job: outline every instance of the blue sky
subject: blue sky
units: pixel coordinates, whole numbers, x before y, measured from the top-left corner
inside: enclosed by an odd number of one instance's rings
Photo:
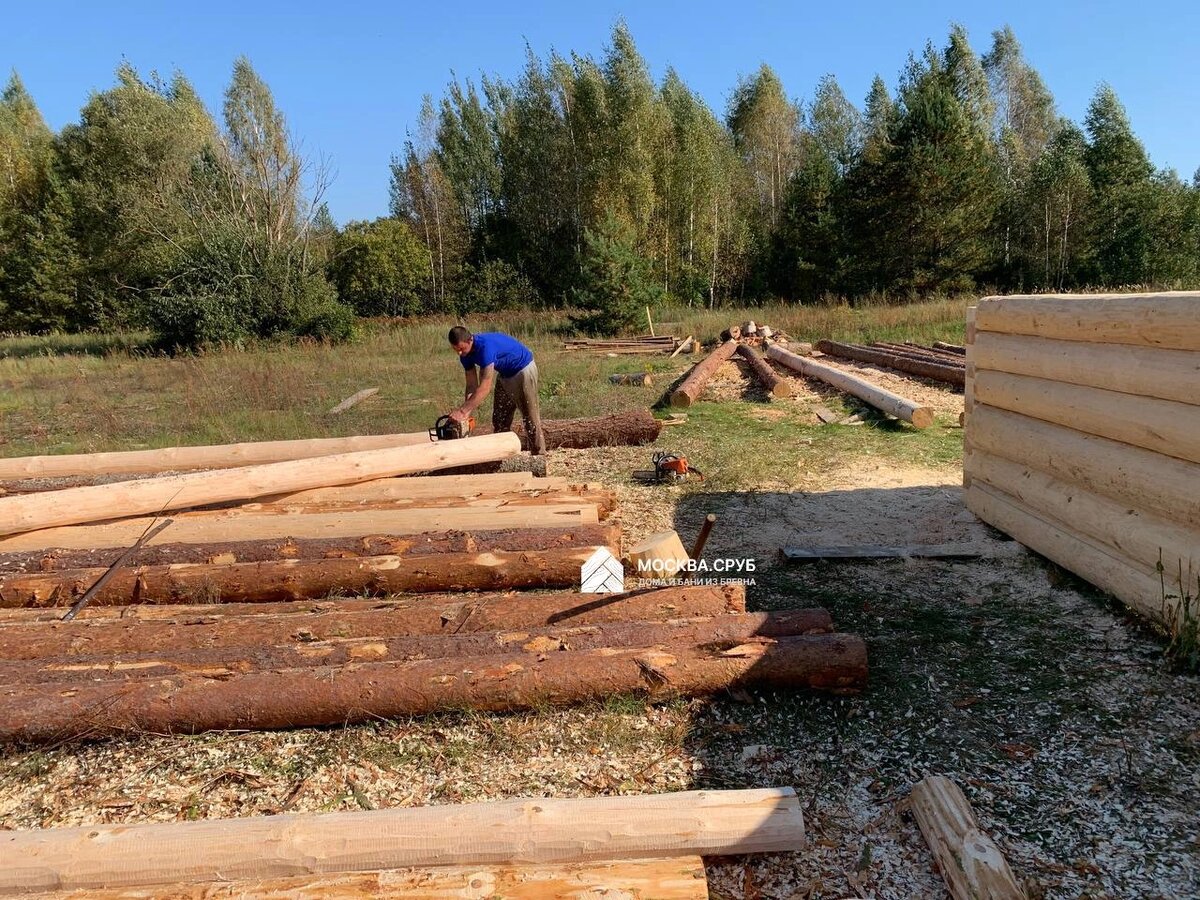
[[[394,3],[265,2],[214,0],[175,9],[168,2],[51,3],[10,5],[0,16],[0,69],[16,68],[54,129],[74,120],[90,91],[107,88],[122,57],[144,72],[182,70],[216,111],[234,59],[245,53],[268,82],[308,152],[328,156],[337,175],[327,199],[338,222],[386,214],[389,157],[401,148],[425,92],[438,97],[453,72],[464,78],[486,72],[510,78],[521,70],[526,42],[542,57],[552,49],[600,55],[615,19],[625,17],[657,80],[670,65],[720,113],[737,78],[766,62],[776,69],[792,97],[806,99],[823,73],[834,73],[849,97],[860,105],[876,71],[893,88],[907,55],[931,39],[941,46],[952,21],[963,23],[979,53],[989,48],[991,31],[1009,23],[1053,92],[1061,112],[1079,122],[1099,81],[1112,83],[1157,166],[1173,166],[1187,179],[1200,167],[1200,3],[1169,0],[1135,3],[1082,2],[956,3],[864,0],[858,3],[656,2],[629,3],[515,2]]]

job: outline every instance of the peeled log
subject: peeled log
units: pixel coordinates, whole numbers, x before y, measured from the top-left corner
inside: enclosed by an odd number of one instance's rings
[[[974,398],[976,402],[1153,451],[1171,457],[1200,463],[1200,406],[999,372],[981,370],[976,373],[974,384]],[[1200,401],[1200,382],[1198,382],[1196,399]]]
[[[933,409],[902,397],[863,379],[837,369],[794,354],[776,344],[769,344],[767,350],[768,356],[785,366],[807,377],[818,379],[844,392],[857,397],[875,408],[909,422],[920,430],[932,424],[934,417]]]
[[[145,603],[236,602],[268,602],[318,598],[341,594],[377,596],[398,593],[568,587],[579,585],[581,567],[597,547],[569,547],[535,551],[493,551],[414,557],[392,555],[341,559],[291,559],[215,565],[183,564],[118,569],[90,601],[97,606]],[[98,568],[0,577],[0,607],[67,606],[91,587],[107,570]]]
[[[791,396],[791,386],[789,382],[777,375],[757,352],[748,345],[738,345],[737,354],[747,361],[760,382],[771,396],[778,398],[783,398]]]
[[[951,779],[941,776],[928,776],[913,786],[910,798],[910,808],[937,862],[938,866],[954,900],[1025,900],[1026,894],[1017,882],[1000,849],[991,838],[980,830],[974,814],[958,786]]]
[[[977,402],[969,414],[967,428],[971,449],[978,449],[1033,467],[1065,481],[1138,509],[1149,510],[1168,519],[1200,528],[1200,465],[996,408]]]
[[[262,442],[79,454],[51,455],[0,459],[0,480],[110,474],[153,474],[171,471],[230,468],[366,451],[426,444],[430,441],[427,432]]]
[[[816,349],[825,354],[888,367],[911,374],[959,386],[965,384],[965,372],[963,368],[939,363],[925,361],[896,353],[866,348],[825,340],[816,343]]]
[[[672,620],[659,623],[642,621],[507,631],[295,642],[284,645],[224,647],[185,650],[176,648],[117,654],[55,656],[28,661],[0,661],[0,684],[61,683],[103,680],[129,680],[193,674],[209,677],[319,666],[339,666],[356,663],[451,658],[471,659],[498,654],[579,651],[621,646],[705,645],[717,642],[741,642],[757,637],[781,637],[832,632],[831,618],[824,609],[811,609]]]
[[[578,449],[606,446],[635,446],[655,442],[661,430],[662,424],[647,407],[618,413],[574,419],[556,420],[543,419],[542,424],[547,450],[567,448]],[[525,449],[529,449],[523,423],[518,415],[513,427]],[[481,426],[476,433],[483,434],[490,431],[490,426]]]
[[[263,900],[474,900],[498,896],[510,900],[588,900],[645,897],[657,900],[709,900],[703,859],[686,856],[658,859],[607,861],[571,865],[449,866],[397,869],[199,883],[187,882],[107,889],[88,888],[39,894],[37,900],[243,900],[248,897]]]
[[[187,474],[11,497],[0,497],[0,534],[10,534],[136,515],[159,515],[166,511],[327,486],[345,484],[451,466],[502,459],[519,452],[519,442],[514,436],[503,434],[409,447],[384,449],[245,467],[239,469]]]
[[[426,598],[382,601],[354,600],[285,603],[249,607],[236,605],[150,606],[88,609],[74,622],[36,621],[43,614],[32,610],[6,611],[5,616],[21,615],[21,621],[0,625],[0,659],[29,659],[45,656],[96,654],[240,646],[264,646],[329,640],[506,631],[552,627],[580,627],[620,621],[659,621],[687,617],[715,616],[745,612],[744,585],[687,586],[605,595],[582,595],[576,592],[432,596]]]
[[[447,553],[542,550],[567,547],[602,546],[621,548],[621,531],[619,525],[591,524],[565,528],[523,528],[498,530],[431,532],[404,535],[378,534],[340,538],[285,539],[215,542],[206,544],[168,543],[143,547],[131,564],[147,566],[189,563],[242,563],[289,559],[338,559],[393,555],[409,558]],[[50,572],[108,566],[120,552],[111,548],[106,550],[70,549],[0,553],[0,578],[7,574]]]
[[[543,798],[346,813],[284,815],[138,825],[91,825],[75,828],[5,832],[0,840],[0,893],[187,881],[213,882],[417,866],[543,865],[673,856],[689,866],[694,856],[796,851],[804,847],[803,820],[798,799],[791,788],[687,793],[575,799]],[[629,895],[613,892],[612,900],[633,896],[655,898],[655,893]],[[495,896],[481,890],[474,898]]]
[[[757,638],[742,643],[699,646],[682,645],[495,655],[475,658],[357,664],[353,666],[286,670],[211,678],[198,675],[171,676],[148,682],[90,682],[69,685],[0,685],[0,741],[40,743],[117,732],[193,733],[225,729],[265,730],[352,724],[456,710],[506,711],[596,701],[615,695],[638,693],[654,699],[678,696],[708,696],[727,689],[752,687],[854,691],[864,687],[867,671],[865,643],[855,635],[832,634],[775,639]]]
[[[1200,292],[1164,292],[1143,294],[1069,295],[1014,296],[985,298],[977,306],[976,327],[979,332],[996,332],[1082,342],[1111,343],[1185,350],[1200,348]]]
[[[708,382],[721,364],[730,359],[738,346],[737,340],[726,340],[693,368],[686,378],[671,395],[670,400],[672,406],[682,408],[690,407],[700,396]]]

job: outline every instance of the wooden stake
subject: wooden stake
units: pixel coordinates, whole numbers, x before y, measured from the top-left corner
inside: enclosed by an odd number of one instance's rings
[[[378,387],[364,389],[347,398],[328,411],[330,415],[336,415],[346,411],[368,398],[378,393],[379,389]]]

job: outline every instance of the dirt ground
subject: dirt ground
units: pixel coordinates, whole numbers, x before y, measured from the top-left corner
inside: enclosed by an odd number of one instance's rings
[[[131,737],[100,744],[11,753],[0,760],[0,829],[110,822],[126,823],[448,803],[521,796],[578,796],[725,787],[794,786],[801,797],[811,844],[804,853],[708,863],[714,898],[941,898],[948,895],[905,804],[912,783],[929,773],[950,775],[963,787],[985,830],[996,839],[1033,897],[1156,898],[1200,896],[1200,678],[1171,673],[1162,659],[1162,643],[1091,588],[979,523],[962,505],[961,471],[858,458],[808,480],[802,472],[740,490],[643,487],[629,482],[628,472],[647,463],[644,447],[554,453],[550,473],[604,481],[618,489],[627,540],[674,527],[689,541],[707,511],[720,517],[706,556],[752,556],[757,564],[749,596],[752,609],[825,605],[841,630],[857,632],[868,642],[872,674],[869,689],[854,698],[770,693],[658,704],[623,697],[595,707],[504,716],[453,714],[425,720],[285,733]],[[963,543],[979,549],[977,559],[786,564],[777,553],[784,545]],[[706,399],[734,399],[745,390],[744,376],[730,364]],[[926,385],[940,415],[955,416],[962,396]],[[800,385],[790,410],[829,399]],[[906,378],[907,393],[924,388]]]

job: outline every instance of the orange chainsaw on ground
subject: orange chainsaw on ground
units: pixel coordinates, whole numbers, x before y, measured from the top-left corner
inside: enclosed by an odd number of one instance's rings
[[[429,429],[430,441],[438,441],[453,440],[468,437],[475,427],[475,417],[469,417],[467,421],[463,422],[456,421],[447,414],[438,418],[433,428]]]
[[[645,483],[680,483],[693,480],[704,481],[704,473],[690,465],[686,457],[674,452],[660,451],[653,454],[652,458],[653,470],[646,470],[634,471],[632,475],[633,479]]]

